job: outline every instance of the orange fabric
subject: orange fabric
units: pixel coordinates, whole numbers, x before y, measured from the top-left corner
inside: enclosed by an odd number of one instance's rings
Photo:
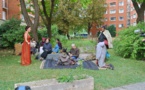
[[[30,48],[30,44],[29,45],[25,40],[25,37],[24,39],[24,43],[23,41],[22,47],[21,60],[21,65],[25,66],[31,64],[31,57]],[[30,39],[31,39],[30,35],[27,36],[27,41],[30,43]]]

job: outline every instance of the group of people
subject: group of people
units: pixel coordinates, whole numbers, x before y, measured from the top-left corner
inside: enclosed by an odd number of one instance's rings
[[[52,46],[50,42],[50,38],[42,38],[42,40],[40,44],[39,50],[38,50],[39,52],[40,60],[46,59],[47,55],[53,53],[59,53],[59,52],[61,53],[60,56],[67,55],[66,57],[68,57],[75,62],[79,56],[80,53],[78,48],[77,48],[75,44],[70,45],[73,47],[71,49],[67,54],[66,50],[64,50],[61,43],[59,39],[56,39],[57,44],[56,44],[54,48],[52,48]],[[109,68],[114,69],[114,66],[111,64],[107,64],[106,65],[105,60],[107,49],[112,48],[113,48],[112,42],[112,38],[111,35],[108,30],[105,29],[105,26],[102,26],[100,31],[100,35],[98,37],[98,44],[96,46],[96,65],[97,65],[101,68]],[[31,28],[30,26],[26,26],[25,30],[26,30],[24,34],[24,41],[22,45],[21,63],[21,65],[27,65],[31,64],[31,54],[30,49],[35,50],[31,47],[35,47],[35,45],[33,45],[33,43],[30,45],[31,38],[29,34],[30,30],[31,32]]]
[[[56,44],[54,48],[52,48],[52,46],[50,42],[50,38],[42,38],[42,41],[37,45],[36,41],[32,39],[31,38],[29,34],[31,32],[31,28],[30,26],[26,26],[25,29],[24,38],[24,42],[22,44],[21,60],[21,65],[25,66],[31,64],[31,54],[33,54],[37,52],[39,53],[37,55],[38,59],[42,60],[46,59],[48,54],[61,53],[60,55],[60,56],[64,55],[62,53],[66,53],[66,49],[65,52],[62,46],[62,44],[59,39],[56,39]],[[68,53],[68,56],[75,62],[79,56],[79,50],[74,43],[73,45],[72,43],[72,47],[71,49]]]

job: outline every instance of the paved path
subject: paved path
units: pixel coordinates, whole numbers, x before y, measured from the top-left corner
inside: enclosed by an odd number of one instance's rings
[[[110,90],[145,90],[145,82],[141,83],[139,83],[127,85],[120,87],[109,89]]]

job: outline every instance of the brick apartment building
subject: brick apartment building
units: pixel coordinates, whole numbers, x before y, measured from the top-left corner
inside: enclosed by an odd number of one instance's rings
[[[9,19],[13,17],[20,19],[20,13],[19,0],[0,0],[0,20],[5,20]]]
[[[104,17],[105,17],[104,24],[108,26],[113,25],[115,26],[117,31],[127,27],[131,25],[134,25],[132,26],[136,25],[137,14],[134,8],[131,0],[106,0],[106,5],[105,5],[107,9],[106,10]]]

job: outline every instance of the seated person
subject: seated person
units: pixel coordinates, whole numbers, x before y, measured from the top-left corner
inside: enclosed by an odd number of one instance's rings
[[[36,45],[36,42],[33,37],[32,40],[30,42],[31,49],[31,53],[34,54],[36,53],[36,47],[35,49]]]
[[[62,49],[62,45],[59,39],[56,39],[57,44],[55,46],[53,49],[53,52],[58,53],[60,49],[61,50]]]
[[[52,45],[50,44],[50,40],[51,39],[47,38],[43,46],[43,51],[44,51],[41,55],[41,60],[46,59],[47,55],[47,54],[51,54],[52,52]]]
[[[40,41],[40,46],[43,46],[46,40],[47,39],[43,37],[41,43]]]
[[[75,63],[72,59],[71,61],[69,54],[68,54],[66,49],[62,49],[62,51],[59,55],[59,58],[61,59],[59,59],[57,64],[60,65],[74,65]]]
[[[72,60],[76,61],[79,56],[80,53],[79,50],[75,45],[75,44],[70,45],[72,46],[71,51],[70,49],[69,54]]]

